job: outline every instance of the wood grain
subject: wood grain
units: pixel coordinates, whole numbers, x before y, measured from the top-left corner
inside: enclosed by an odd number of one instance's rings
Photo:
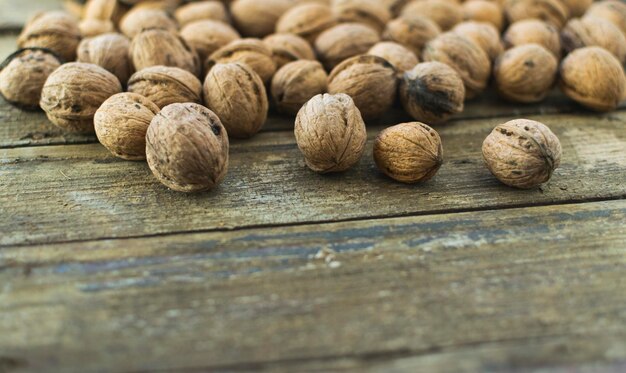
[[[49,370],[69,372],[116,371],[148,371],[189,368],[193,371],[305,371],[394,372],[417,371],[502,371],[562,367],[593,362],[602,366],[624,367],[626,326],[626,285],[623,274],[626,269],[626,200],[617,201],[350,222],[250,230],[190,234],[27,247],[7,247],[0,250],[0,337],[0,350],[15,372]]]

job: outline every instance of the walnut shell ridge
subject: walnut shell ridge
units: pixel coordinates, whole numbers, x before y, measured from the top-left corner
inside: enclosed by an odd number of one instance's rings
[[[130,44],[130,40],[122,34],[116,33],[109,33],[89,38],[83,39],[78,47],[77,54],[77,61],[99,65],[116,76],[121,83],[125,84],[133,72],[133,66],[129,56]]]
[[[74,61],[76,57],[76,50],[81,38],[81,34],[78,26],[78,22],[74,17],[67,13],[62,11],[51,11],[38,14],[29,20],[18,37],[17,44],[19,48],[37,47],[49,49],[62,58],[64,62]]]
[[[282,112],[295,115],[306,102],[316,95],[326,93],[328,88],[328,76],[322,65],[318,61],[304,60],[300,60],[289,63],[278,70],[273,79],[272,78],[271,91],[272,97],[278,110]]]
[[[207,60],[205,64],[205,71],[208,71],[217,64],[223,64],[235,62],[240,62],[246,64],[256,72],[260,76],[264,83],[269,82],[276,71],[276,64],[273,58],[272,52],[261,40],[257,39],[248,38],[234,41],[214,52]]]
[[[176,67],[158,66],[153,66],[141,70],[132,75],[128,83],[128,91],[139,94],[147,98],[160,108],[175,103],[183,103],[188,102],[201,103],[202,99],[202,84],[196,76],[185,70]]]
[[[386,60],[395,67],[399,75],[400,75],[414,67],[419,63],[418,57],[408,48],[398,43],[387,41],[376,43],[367,53],[368,55],[372,55],[380,57]]]
[[[316,58],[315,53],[311,45],[303,38],[294,34],[272,34],[263,39],[263,42],[271,51],[278,70],[279,69],[288,63],[299,60],[315,60]]]
[[[200,76],[201,65],[197,54],[194,49],[187,44],[181,37],[166,30],[158,29],[152,29],[141,32],[132,39],[129,51],[135,70],[139,71],[145,68],[159,65],[177,67],[188,71],[197,76]]]

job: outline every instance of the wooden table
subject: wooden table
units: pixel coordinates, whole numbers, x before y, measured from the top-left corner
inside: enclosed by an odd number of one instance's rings
[[[341,175],[321,176],[308,171],[294,142],[292,118],[272,117],[262,133],[249,141],[232,141],[231,167],[226,181],[214,192],[188,196],[167,190],[154,179],[145,163],[116,160],[93,137],[64,133],[49,123],[41,112],[24,112],[0,101],[0,372],[140,372],[169,371],[375,372],[554,371],[626,371],[626,109],[604,115],[585,112],[556,92],[540,105],[520,106],[499,101],[490,95],[468,104],[466,112],[438,129],[443,139],[446,161],[435,179],[423,185],[408,186],[395,183],[377,172],[371,156],[371,141],[380,130],[403,119],[399,114],[368,125],[368,152],[356,168]],[[514,190],[499,184],[482,164],[480,144],[495,125],[515,117],[530,117],[548,124],[562,141],[563,163],[549,183],[531,191]],[[2,56],[13,48],[13,35],[0,38]]]

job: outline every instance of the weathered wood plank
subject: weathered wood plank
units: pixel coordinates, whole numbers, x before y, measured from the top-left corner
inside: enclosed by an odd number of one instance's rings
[[[248,370],[297,371],[300,366],[321,367],[319,371],[419,371],[504,371],[513,366],[518,369],[599,363],[610,366],[626,360],[626,312],[626,285],[623,274],[626,269],[626,200],[571,205],[552,206],[278,228],[190,234],[27,247],[7,247],[0,250],[0,350],[4,359],[25,371],[147,371],[188,368],[221,371]]]
[[[480,150],[482,141],[499,120],[460,121],[440,128],[446,161],[436,178],[423,185],[403,185],[386,178],[377,171],[371,157],[371,142],[377,131],[370,129],[367,153],[357,167],[341,175],[316,175],[306,168],[291,133],[281,132],[263,134],[250,141],[234,142],[231,151],[231,167],[225,182],[213,192],[188,196],[167,190],[154,179],[145,163],[126,162],[113,158],[98,144],[57,147],[21,148],[0,150],[0,229],[0,245],[35,243],[146,235],[183,231],[226,229],[264,225],[306,223],[416,214],[469,209],[483,209],[617,198],[626,196],[626,111],[608,117],[554,116],[541,117],[561,138],[564,150],[562,165],[548,185],[529,191],[516,190],[500,185],[484,167]]]

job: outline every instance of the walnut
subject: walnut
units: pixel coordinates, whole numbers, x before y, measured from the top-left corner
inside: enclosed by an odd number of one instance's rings
[[[395,100],[397,87],[396,70],[388,61],[376,56],[363,55],[353,57],[339,64],[330,74],[328,89],[330,94],[343,93],[350,95],[365,119],[370,119],[378,118],[391,108]]]
[[[597,17],[610,21],[620,28],[622,32],[626,35],[626,4],[620,0],[603,0],[605,1],[595,2],[587,11],[585,15]]]
[[[92,64],[75,62],[62,65],[50,74],[43,87],[40,102],[40,106],[46,113],[49,120],[54,124],[66,130],[74,132],[94,132],[93,118],[96,111],[104,101],[113,95],[122,91],[122,87],[118,79],[111,73],[99,66]]]
[[[552,24],[559,29],[563,27],[569,18],[569,9],[559,0],[505,0],[504,7],[505,15],[511,23],[526,19],[536,18]]]
[[[454,1],[446,0],[421,0],[408,3],[402,10],[402,15],[405,16],[419,15],[433,20],[444,31],[450,30],[457,24],[463,20],[463,12],[461,6]]]
[[[570,15],[572,17],[580,17],[584,15],[588,8],[592,5],[594,0],[561,0],[564,5],[569,9]]]
[[[159,111],[158,107],[148,99],[138,94],[125,92],[114,95],[105,101],[96,112],[94,118],[94,125],[96,134],[100,143],[116,156],[128,160],[141,160],[146,159],[146,132],[153,118]]]
[[[573,19],[568,22],[561,32],[561,37],[563,48],[568,53],[575,49],[590,46],[597,46],[602,47],[615,55],[623,65],[626,61],[626,37],[617,26],[610,22],[598,17],[589,16],[581,19]]]
[[[104,68],[115,75],[124,85],[128,80],[133,71],[132,63],[129,57],[130,41],[123,35],[116,33],[109,33],[94,37],[83,39],[79,45],[77,53],[78,54],[77,61],[95,64]]]
[[[250,37],[264,37],[274,32],[276,25],[281,16],[293,6],[290,0],[235,0],[231,6],[231,12],[237,29],[244,35]]]
[[[474,42],[484,50],[492,61],[502,54],[503,48],[498,30],[492,24],[473,21],[468,21],[460,23],[454,27],[453,32],[466,37]]]
[[[328,88],[327,81],[328,77],[322,65],[318,61],[304,60],[299,60],[287,64],[278,70],[272,81],[271,88],[271,93],[274,100],[279,111],[282,112],[295,115],[306,102],[316,95],[326,93]]]
[[[221,1],[208,0],[203,1],[191,2],[179,7],[175,13],[175,18],[181,27],[183,27],[188,24],[196,21],[207,20],[220,21],[225,23],[229,23],[229,17],[225,6]]]
[[[85,20],[117,21],[121,18],[124,8],[117,0],[86,0],[81,17]]]
[[[534,43],[542,46],[551,52],[559,61],[561,57],[561,44],[559,30],[553,25],[540,20],[532,19],[527,19],[516,22],[510,25],[503,37],[503,41],[507,49],[521,45]]]
[[[416,120],[431,124],[435,124],[446,121],[450,116],[462,112],[464,107],[465,89],[462,79],[454,69],[445,64],[438,62],[425,62],[417,65],[411,70],[405,73],[400,83],[399,93],[402,104],[406,111]]]
[[[394,41],[410,49],[419,56],[422,52],[424,45],[439,35],[441,31],[438,25],[433,21],[427,18],[414,15],[410,16],[404,16],[393,20],[388,23],[382,36],[383,40]]]
[[[373,154],[375,162],[380,171],[395,180],[405,183],[414,183],[427,181],[435,175],[443,163],[443,149],[440,137],[437,132],[427,125],[419,122],[411,122],[396,125],[388,128],[379,133],[374,143]]]
[[[248,38],[233,41],[226,46],[219,49],[210,56],[205,63],[205,71],[209,71],[214,65],[220,63],[241,62],[246,64],[252,68],[261,78],[264,83],[269,82],[276,71],[276,63],[274,62],[272,52],[261,40]]]
[[[336,21],[329,6],[324,4],[314,3],[303,3],[303,4],[295,6],[283,14],[276,25],[276,33],[292,33],[302,37],[311,43],[313,43],[319,34],[336,24]]]
[[[273,58],[278,68],[280,68],[286,64],[298,60],[313,60],[316,58],[314,50],[308,42],[301,37],[294,34],[273,34],[263,39],[263,43],[272,51]]]
[[[49,75],[61,65],[58,57],[48,51],[37,48],[21,49],[10,55],[0,67],[0,93],[10,103],[27,108],[35,108],[39,106],[41,92],[45,82]]]
[[[186,70],[199,77],[201,68],[198,56],[193,48],[188,45],[181,37],[166,30],[158,29],[151,29],[140,33],[132,39],[129,53],[135,69],[138,71],[147,67],[160,65],[178,67]]]
[[[354,166],[360,159],[364,151],[367,138],[366,128],[360,113],[353,101],[347,94],[321,94],[314,97],[306,103],[298,113],[295,123],[295,135],[298,146],[304,156],[306,165],[313,171],[320,173],[342,172]]]
[[[553,54],[543,47],[537,44],[526,44],[513,48],[504,53],[496,62],[494,69],[494,76],[496,85],[500,94],[507,99],[515,102],[528,103],[538,102],[544,99],[552,88],[557,76],[558,66],[558,61]]]
[[[151,29],[160,29],[176,33],[178,28],[176,23],[164,10],[155,9],[133,8],[121,19],[119,27],[122,32],[123,33],[130,38],[132,38],[146,30]]]
[[[146,136],[146,153],[148,165],[156,178],[164,185],[176,191],[185,192],[197,192],[209,190],[217,186],[226,176],[229,160],[229,144],[228,135],[218,116],[210,110],[198,104],[192,103],[179,103],[166,106],[156,115],[148,128]]]
[[[439,36],[427,44],[424,49],[422,57],[424,61],[438,61],[447,64],[458,72],[463,80],[466,90],[466,99],[471,99],[481,92],[486,88],[491,72],[491,63],[487,54],[475,43],[465,37],[452,32],[447,32]]]
[[[567,96],[584,106],[597,111],[610,111],[616,109],[623,98],[626,87],[626,78],[621,64],[613,54],[600,47],[587,47],[575,50],[564,59],[560,67],[561,88]]]
[[[85,19],[80,22],[78,26],[82,36],[85,37],[90,37],[97,36],[102,34],[114,32],[115,28],[114,24],[109,20]]]
[[[406,71],[410,70],[419,63],[419,59],[412,51],[398,43],[386,41],[387,42],[380,42],[374,45],[366,54],[377,56],[383,58],[392,64],[396,69],[399,75],[403,74]]]
[[[332,9],[335,16],[339,22],[345,23],[349,22],[362,23],[371,27],[381,33],[385,27],[386,23],[391,20],[391,11],[379,0],[335,0],[332,5]]]
[[[343,23],[329,29],[320,34],[315,43],[315,48],[319,56],[320,60],[328,70],[332,70],[336,66],[343,61],[351,57],[365,53],[380,40],[378,33],[370,27],[359,23]]]
[[[462,3],[462,8],[465,20],[469,20],[488,23],[492,24],[498,31],[502,31],[504,24],[504,17],[503,10],[499,3],[495,1],[485,0],[470,0]]]
[[[515,188],[529,189],[548,181],[560,163],[562,150],[559,140],[546,125],[532,120],[518,119],[497,126],[485,140],[482,147],[483,156],[487,166],[493,175],[504,184]]]
[[[209,72],[204,83],[203,90],[205,104],[220,117],[230,136],[237,138],[248,138],[259,132],[267,119],[268,109],[268,102],[265,87],[259,75],[245,63],[235,62],[234,63],[216,64]]]
[[[381,0],[382,3],[387,6],[393,17],[396,17],[400,15],[402,8],[412,1],[413,0]]]
[[[76,57],[76,50],[81,38],[78,22],[75,18],[67,13],[59,11],[52,11],[38,14],[28,21],[18,38],[17,43],[20,48],[36,47],[45,48],[50,50],[59,56],[65,61],[74,61]]]
[[[181,37],[186,41],[189,46],[196,50],[199,56],[200,60],[204,62],[212,53],[234,41],[240,39],[239,33],[229,25],[218,21],[208,20],[201,20],[189,23],[183,27],[180,33]]]
[[[183,103],[187,102],[200,103],[202,94],[202,84],[199,79],[188,71],[175,67],[157,66],[153,66],[141,70],[132,75],[128,83],[128,91],[136,93],[146,97],[161,108],[174,103]]]

